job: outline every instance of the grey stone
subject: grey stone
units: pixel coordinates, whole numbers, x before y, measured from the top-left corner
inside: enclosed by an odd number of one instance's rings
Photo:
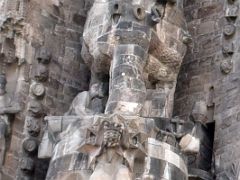
[[[34,96],[38,97],[42,97],[43,96],[45,92],[45,88],[43,84],[39,83],[33,83],[31,86],[31,91]]]
[[[236,29],[235,25],[231,24],[227,24],[229,25],[225,25],[223,30],[224,34],[224,35],[229,36],[233,35],[235,33]]]
[[[0,74],[6,74],[8,82],[4,96],[9,96],[10,104],[7,108],[0,108],[1,119],[6,119],[10,121],[0,121],[0,133],[6,137],[1,139],[1,152],[5,152],[0,177],[7,180],[20,179],[85,179],[95,178],[108,179],[159,179],[162,173],[164,178],[186,179],[186,174],[169,162],[172,158],[166,158],[166,162],[159,159],[162,152],[156,157],[148,157],[149,153],[155,153],[144,145],[153,143],[148,138],[156,140],[154,148],[158,152],[161,143],[165,143],[176,153],[176,158],[181,154],[177,146],[180,139],[188,133],[195,138],[203,137],[199,153],[188,155],[188,169],[196,169],[193,174],[189,170],[189,175],[198,176],[195,172],[202,172],[201,176],[210,171],[217,179],[238,179],[239,143],[240,138],[238,116],[239,108],[239,36],[236,27],[238,27],[239,3],[235,0],[218,1],[194,0],[181,1],[173,0],[128,1],[122,0],[55,0],[38,2],[23,0],[1,0],[0,5]],[[30,155],[35,165],[34,173],[21,171],[20,159]],[[33,139],[40,142],[38,154],[25,151],[25,139]],[[123,133],[111,123],[120,120],[124,125]],[[207,130],[202,132],[197,124],[202,121]],[[205,105],[194,108],[194,103],[202,101]],[[130,144],[126,146],[119,139],[129,139]],[[173,115],[177,115],[181,121],[171,120]],[[165,177],[163,172],[175,175],[170,177]],[[105,130],[102,121],[108,121]],[[41,83],[33,88],[33,83]],[[81,152],[83,146],[86,153]],[[135,158],[133,165],[129,165],[134,161],[130,158]],[[32,103],[33,98],[38,104]],[[102,84],[107,86],[101,89]],[[100,145],[96,144],[96,138]],[[106,163],[111,161],[113,165]],[[204,147],[207,143],[209,148]]]
[[[33,171],[34,169],[34,162],[31,158],[27,157],[23,158],[20,160],[20,167],[22,171],[27,172],[28,172],[28,173]]]
[[[28,152],[28,153],[32,153],[36,152],[38,146],[36,140],[32,139],[25,139],[23,143],[23,146],[24,150]]]
[[[19,104],[13,102],[8,95],[6,91],[6,85],[7,83],[6,76],[2,74],[0,74],[0,140],[1,144],[0,151],[0,170],[1,172],[3,167],[7,145],[6,138],[10,135],[11,129],[11,123],[12,119],[10,115],[13,115],[17,113],[21,110]]]

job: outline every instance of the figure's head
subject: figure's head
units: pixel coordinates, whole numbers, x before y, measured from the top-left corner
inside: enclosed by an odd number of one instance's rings
[[[206,123],[207,119],[208,121],[207,114],[207,106],[205,101],[198,101],[194,103],[193,109],[191,114],[191,118],[195,121],[198,121],[204,123]]]
[[[0,74],[0,95],[2,95],[6,93],[6,83],[7,85],[6,76],[4,74]]]
[[[107,83],[96,83],[92,85],[91,84],[90,90],[90,94],[91,98],[96,98],[94,97],[101,98],[102,98],[106,96],[108,92],[108,87],[107,85],[106,87]]]

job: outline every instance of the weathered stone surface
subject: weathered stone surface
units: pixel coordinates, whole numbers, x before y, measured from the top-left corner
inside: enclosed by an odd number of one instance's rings
[[[223,31],[226,36],[230,36],[234,34],[236,30],[236,29],[235,25],[229,24],[227,25],[225,25]]]
[[[207,107],[208,121],[215,123],[214,138],[214,143],[215,165],[212,169],[216,174],[216,179],[238,179],[239,172],[239,168],[232,168],[236,161],[239,161],[238,144],[239,134],[236,129],[240,126],[237,118],[239,102],[238,94],[239,90],[239,80],[238,75],[239,73],[238,58],[234,55],[239,47],[239,43],[235,43],[238,38],[237,29],[239,9],[239,5],[237,1],[215,1],[211,2],[201,1],[196,2],[192,1],[185,1],[185,11],[193,40],[193,44],[189,48],[179,75],[176,92],[174,114],[182,117],[187,120],[193,106],[196,101],[211,101]],[[215,27],[209,25],[212,31],[197,28],[204,22],[212,24],[213,21],[216,22]],[[203,9],[210,9],[204,13]],[[204,46],[202,42],[207,42]],[[219,8],[210,8],[215,6]],[[216,43],[212,43],[216,40]]]
[[[24,150],[28,152],[28,153],[32,153],[36,152],[38,146],[36,140],[32,139],[25,139],[23,143],[23,146]]]
[[[39,157],[52,157],[48,172],[47,179],[59,178],[64,171],[63,179],[76,178],[72,168],[54,168],[64,157],[67,161],[75,154],[86,154],[88,158],[86,162],[72,162],[67,165],[73,167],[78,163],[85,164],[88,173],[81,170],[77,173],[85,179],[133,179],[150,176],[151,173],[144,172],[145,165],[151,162],[144,160],[149,154],[146,145],[151,137],[155,139],[159,130],[151,117],[171,117],[176,80],[181,63],[186,50],[182,36],[178,31],[185,30],[181,3],[172,2],[160,2],[154,1],[137,3],[122,1],[105,1],[101,3],[94,1],[87,18],[83,35],[83,43],[82,54],[85,62],[91,70],[90,90],[79,93],[72,103],[65,116],[53,117],[47,117],[47,127],[39,151]],[[169,132],[162,135],[162,139],[157,140],[168,143],[172,142],[177,147],[174,135]],[[182,169],[182,178],[187,179],[187,171],[183,160],[181,167],[176,164],[177,168]],[[71,48],[66,49],[69,55],[62,60],[76,58]],[[176,9],[179,18],[174,25],[169,24],[176,17],[171,13]],[[109,92],[104,92],[103,84],[108,84]],[[71,93],[69,88],[62,88],[65,94]],[[164,162],[172,162],[167,158],[157,166],[161,167]],[[152,93],[147,97],[147,90]],[[142,168],[139,172],[136,167]],[[161,158],[154,155],[156,159]],[[152,175],[158,177],[157,173]],[[166,34],[166,39],[162,37]],[[154,171],[153,167],[148,167]],[[95,106],[99,104],[100,108]],[[143,163],[138,163],[137,160]]]
[[[21,170],[28,173],[33,171],[34,169],[34,162],[31,158],[25,157],[26,158],[22,158],[20,161],[20,166]]]
[[[38,97],[42,97],[43,96],[45,92],[45,88],[43,84],[39,83],[33,83],[31,86],[31,91],[34,96]]]
[[[18,103],[14,103],[12,99],[9,96],[6,91],[6,85],[7,83],[6,76],[2,74],[0,74],[0,145],[1,143],[0,150],[0,178],[2,178],[3,174],[3,169],[5,161],[7,146],[8,148],[8,142],[7,142],[9,135],[10,137],[11,130],[11,126],[13,119],[12,115],[16,114],[17,113],[21,110],[19,105]]]
[[[0,0],[0,74],[4,74],[7,80],[6,91],[11,103],[4,102],[4,108],[0,108],[0,119],[12,119],[1,121],[0,126],[1,137],[0,156],[0,180],[31,179],[48,179],[135,179],[139,177],[143,179],[158,179],[162,176],[167,179],[185,179],[188,174],[190,179],[194,177],[211,179],[211,173],[218,179],[239,179],[239,173],[240,148],[239,101],[239,67],[239,2],[235,0],[182,0],[150,0],[146,1],[104,0],[30,0]],[[183,137],[185,147],[181,149],[188,159],[188,173],[182,167],[169,159],[155,154],[163,150],[180,160],[178,145]],[[146,128],[153,118],[155,121],[152,130],[157,132],[156,136],[147,131],[139,132],[142,127]],[[131,143],[127,147],[117,140],[131,138]],[[123,121],[123,132],[118,129],[119,122],[114,126],[116,119]],[[200,148],[192,148],[194,140],[200,140]],[[133,115],[134,128],[124,124],[131,121]],[[132,129],[136,128],[133,137],[126,133]],[[154,150],[144,151],[154,143]],[[107,121],[105,130],[103,123],[99,123],[104,119]],[[179,116],[172,120],[172,114]],[[100,143],[94,143],[97,136]],[[170,147],[170,152],[166,151],[165,147]],[[114,167],[105,162],[113,162]],[[214,151],[213,159],[211,150],[212,146]],[[38,154],[36,149],[40,142]],[[131,157],[136,159],[132,163]],[[184,58],[187,44],[187,53]],[[11,105],[5,108],[6,103]],[[168,175],[175,174],[174,178]],[[86,154],[81,154],[83,149]],[[21,158],[26,160],[21,163]]]

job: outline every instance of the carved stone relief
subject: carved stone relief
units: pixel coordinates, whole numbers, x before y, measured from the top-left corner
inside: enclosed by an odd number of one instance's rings
[[[45,88],[44,84],[48,79],[49,75],[49,71],[48,66],[50,62],[51,58],[51,53],[45,48],[40,48],[36,56],[36,71],[34,75],[34,79],[31,83],[30,88],[30,100],[27,107],[27,115],[25,119],[25,132],[26,138],[23,142],[22,147],[23,150],[22,163],[20,166],[21,173],[19,174],[19,178],[24,177],[32,179],[35,168],[35,160],[37,155],[38,143],[39,138],[41,131],[43,119],[45,114],[45,110],[42,102],[44,98],[45,92]]]
[[[224,35],[229,36],[233,35],[235,33],[236,29],[235,25],[229,24],[227,25],[225,25],[223,30],[224,34]]]
[[[233,62],[230,60],[224,60],[221,64],[221,66],[220,67],[222,72],[226,74],[230,73],[233,67]]]
[[[30,88],[33,95],[37,97],[42,97],[43,96],[45,92],[45,88],[43,84],[39,83],[33,83]]]
[[[28,153],[32,153],[36,152],[38,146],[36,140],[28,138],[29,139],[25,139],[23,143],[23,146],[24,150],[28,152]]]
[[[112,1],[94,2],[89,12],[83,35],[83,44],[82,52],[85,62],[91,70],[92,74],[89,91],[80,92],[73,101],[68,111],[64,116],[54,117],[46,117],[47,127],[39,151],[39,157],[52,157],[48,173],[47,179],[59,178],[60,173],[66,168],[65,175],[59,179],[68,179],[78,162],[87,168],[88,172],[79,171],[79,176],[92,180],[101,179],[113,180],[146,178],[151,176],[158,178],[153,166],[149,166],[152,162],[159,163],[159,168],[163,169],[161,177],[168,178],[164,171],[178,171],[179,180],[187,180],[187,171],[185,163],[181,155],[175,133],[166,129],[159,129],[154,120],[155,116],[163,118],[171,118],[172,108],[172,101],[177,76],[186,48],[184,44],[191,38],[183,40],[183,33],[173,40],[179,47],[181,51],[176,50],[172,45],[160,38],[160,34],[167,32],[161,24],[167,23],[167,19],[174,10],[179,8],[178,1],[158,1],[152,0],[148,2]],[[57,164],[64,158],[73,158],[76,153],[88,156],[88,161],[73,162],[58,168],[53,164]],[[168,146],[176,148],[176,152],[169,152],[179,159],[180,165],[166,157],[162,158],[156,154],[162,150],[169,151]],[[109,92],[104,93],[103,84],[107,81]],[[174,167],[160,165],[162,161],[168,164],[173,163]],[[150,151],[151,143],[156,141],[156,145]],[[101,78],[107,73],[108,80]],[[105,108],[104,99],[108,95]],[[176,31],[183,27],[176,27]],[[143,170],[138,172],[137,167]]]
[[[0,151],[0,176],[1,176],[3,164],[4,164],[4,160],[7,146],[6,145],[6,138],[10,135],[11,131],[11,123],[12,119],[10,115],[13,115],[17,113],[21,110],[20,107],[20,106],[17,102],[13,102],[11,98],[9,96],[6,91],[6,87],[7,81],[5,75],[1,74],[0,75],[0,144],[1,142]]]

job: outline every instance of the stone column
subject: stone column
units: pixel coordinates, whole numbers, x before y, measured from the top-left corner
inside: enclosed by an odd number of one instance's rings
[[[119,113],[129,115],[139,115],[146,97],[146,88],[145,83],[143,79],[143,68],[146,62],[147,50],[137,45],[131,44],[129,45],[117,45],[114,50],[113,60],[112,62],[110,76],[111,80],[110,81],[110,92],[108,101],[106,109],[106,113]]]

